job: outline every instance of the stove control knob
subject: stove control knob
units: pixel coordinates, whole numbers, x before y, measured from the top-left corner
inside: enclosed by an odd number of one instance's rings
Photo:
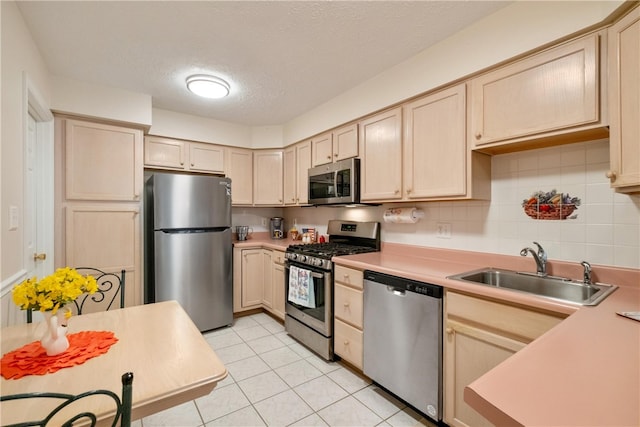
[[[297,256],[296,260],[304,263],[305,262],[307,261],[307,256],[303,255],[298,255],[300,256]]]
[[[323,262],[324,261],[320,259],[316,259],[313,261],[313,265],[315,266],[319,266],[318,267],[322,266]]]

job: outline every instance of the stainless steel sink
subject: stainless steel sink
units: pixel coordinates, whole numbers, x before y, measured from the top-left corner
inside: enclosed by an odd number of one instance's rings
[[[599,283],[588,284],[566,278],[551,276],[540,276],[534,273],[525,273],[507,270],[485,268],[447,277],[452,279],[532,294],[557,300],[591,306],[599,303],[617,288],[617,286]]]

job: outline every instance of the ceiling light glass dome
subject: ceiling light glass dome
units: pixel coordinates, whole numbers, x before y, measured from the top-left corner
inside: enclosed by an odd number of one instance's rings
[[[199,96],[207,98],[212,98],[214,99],[226,97],[230,91],[230,85],[224,80],[215,76],[199,74],[190,76],[186,80],[187,88],[193,93]]]

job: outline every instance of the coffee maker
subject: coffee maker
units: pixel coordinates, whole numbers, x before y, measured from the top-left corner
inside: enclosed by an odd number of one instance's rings
[[[284,219],[281,217],[274,217],[270,219],[270,235],[271,239],[285,239]]]

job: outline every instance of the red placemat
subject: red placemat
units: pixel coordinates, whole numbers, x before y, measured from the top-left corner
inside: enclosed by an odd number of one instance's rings
[[[85,331],[67,335],[70,346],[65,352],[55,356],[48,356],[38,340],[3,355],[0,365],[0,374],[6,379],[18,379],[28,375],[42,375],[55,372],[61,369],[81,364],[90,359],[105,353],[118,341],[113,332],[103,331]]]

